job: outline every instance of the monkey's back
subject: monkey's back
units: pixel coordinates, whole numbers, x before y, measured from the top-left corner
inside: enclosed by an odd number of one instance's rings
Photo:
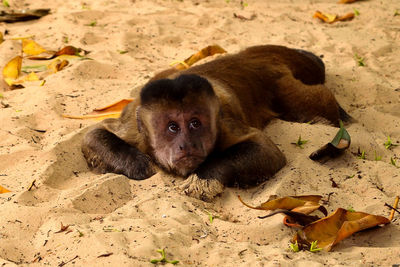
[[[324,83],[325,77],[325,72],[323,63],[316,56],[309,52],[301,50],[292,49],[281,46],[270,45],[260,46],[251,47],[237,54],[227,55],[207,63],[192,67],[180,73],[183,74],[197,74],[206,78],[212,83],[217,94],[222,101],[222,108],[228,104],[230,111],[236,114],[242,114],[242,118],[247,123],[254,127],[263,128],[269,120],[278,115],[274,109],[275,105],[276,90],[279,90],[276,82],[282,77],[286,75],[290,75],[306,84],[320,84]],[[226,95],[230,96],[229,98],[223,97]]]

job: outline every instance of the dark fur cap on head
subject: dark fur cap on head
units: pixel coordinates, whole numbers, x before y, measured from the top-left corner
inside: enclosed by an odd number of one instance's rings
[[[146,105],[155,103],[159,103],[161,99],[162,100],[170,102],[182,102],[186,96],[198,96],[202,94],[206,94],[208,96],[215,97],[214,91],[210,83],[206,79],[201,77],[197,75],[189,74],[185,74],[181,75],[174,79],[163,79],[154,81],[147,84],[141,91],[140,96],[142,105]]]

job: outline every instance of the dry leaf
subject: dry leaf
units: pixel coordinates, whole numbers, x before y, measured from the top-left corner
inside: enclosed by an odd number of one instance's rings
[[[327,23],[333,23],[339,21],[346,21],[351,20],[355,17],[354,13],[349,13],[343,16],[339,16],[335,14],[321,13],[323,12],[318,11],[317,10],[313,16],[313,18],[317,18]]]
[[[313,211],[318,209],[321,205],[317,204],[323,196],[315,195],[306,195],[304,196],[291,196],[270,200],[256,207],[251,206],[243,202],[240,196],[238,196],[239,200],[246,206],[253,209],[264,210],[272,210],[281,209],[290,210],[307,214],[307,213],[301,211],[303,210],[309,213]]]
[[[342,154],[346,149],[350,147],[351,142],[351,138],[349,134],[345,128],[343,124],[340,120],[340,128],[333,140],[316,151],[310,154],[309,158],[313,160],[321,160],[327,157],[334,158]]]
[[[11,191],[1,186],[0,187],[0,194],[11,192]]]
[[[17,79],[20,74],[21,70],[22,61],[22,57],[21,56],[17,56],[15,57],[7,63],[3,69],[3,77],[7,84],[10,86],[12,85],[15,79]]]
[[[69,227],[71,225],[65,225],[65,227],[61,221],[61,227],[59,231],[58,231],[54,233],[60,233],[66,231]]]
[[[183,70],[188,68],[198,61],[207,57],[210,56],[220,53],[226,53],[226,50],[217,45],[212,45],[204,48],[198,52],[190,56],[190,57],[186,59],[182,62],[176,62],[180,64],[175,65],[175,69]]]
[[[53,59],[60,56],[64,55],[68,55],[73,56],[83,57],[84,56],[80,55],[80,52],[84,51],[84,55],[88,54],[90,52],[80,49],[82,48],[77,48],[73,46],[67,46],[65,47],[64,47],[58,51],[46,57],[47,56],[33,57],[29,57],[29,59],[34,60],[48,60]]]
[[[23,53],[27,54],[28,55],[38,55],[42,53],[46,52],[48,51],[34,41],[29,39],[22,39],[22,47]]]
[[[52,73],[55,73],[61,70],[69,64],[70,63],[66,60],[56,59],[52,61],[47,67]]]
[[[11,23],[15,22],[32,20],[37,19],[50,13],[50,9],[34,9],[32,10],[28,10],[12,11],[8,12],[3,10],[0,14],[0,22],[4,22]]]
[[[360,212],[353,212],[340,208],[332,214],[324,218],[314,222],[306,226],[296,234],[293,240],[303,245],[308,246],[314,241],[318,241],[318,247],[322,248],[327,251],[330,251],[333,246],[342,240],[357,232],[383,224],[387,224],[391,222],[386,218],[382,216],[371,215],[371,214]]]
[[[0,34],[0,45],[4,40],[3,34],[1,31]]]
[[[102,120],[106,118],[118,118],[125,107],[127,105],[134,100],[132,99],[123,99],[119,101],[101,108],[97,108],[95,109],[91,112],[86,115],[75,116],[71,115],[63,114],[62,116],[66,118],[77,119],[91,119]]]
[[[352,3],[357,1],[359,0],[341,0],[337,3],[344,4]]]

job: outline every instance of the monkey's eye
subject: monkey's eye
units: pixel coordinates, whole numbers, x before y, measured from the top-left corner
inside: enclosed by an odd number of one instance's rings
[[[189,123],[189,129],[194,129],[194,130],[199,128],[201,126],[201,122],[197,119],[192,119]]]
[[[180,131],[180,127],[174,122],[170,122],[168,125],[168,130],[173,133],[178,133],[176,132]]]

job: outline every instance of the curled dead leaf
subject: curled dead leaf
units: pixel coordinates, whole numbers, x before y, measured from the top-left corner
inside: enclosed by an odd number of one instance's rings
[[[66,118],[75,119],[89,119],[102,120],[108,118],[118,118],[125,107],[127,105],[134,100],[132,99],[123,99],[114,103],[101,108],[97,108],[95,109],[91,112],[85,115],[78,115],[78,116],[63,114],[62,116]]]
[[[310,246],[311,242],[318,241],[318,246],[329,252],[333,246],[342,240],[357,232],[383,224],[387,224],[391,222],[385,217],[361,212],[354,212],[339,208],[333,214],[312,223],[306,226],[301,230],[297,232],[292,241],[297,241],[298,243],[308,247]]]
[[[14,80],[18,78],[21,72],[22,61],[22,57],[20,56],[16,56],[7,63],[3,69],[3,77],[6,83],[10,86],[13,84]]]
[[[0,194],[11,192],[11,191],[1,186],[0,187]]]
[[[340,128],[333,140],[316,151],[310,154],[309,158],[313,160],[322,160],[326,158],[327,157],[334,158],[342,154],[346,149],[350,147],[351,142],[351,138],[348,132],[347,131],[344,127],[343,123],[340,120]]]
[[[0,22],[4,22],[11,23],[15,22],[32,20],[37,19],[50,13],[50,9],[33,9],[31,10],[23,10],[15,11],[17,10],[5,11],[1,11],[0,16]]]
[[[353,19],[355,15],[354,13],[349,13],[343,16],[340,16],[335,14],[323,13],[319,11],[316,11],[313,16],[313,18],[317,18],[324,22],[332,24],[330,23],[333,23],[339,21],[348,21]]]
[[[178,61],[174,63],[179,63],[174,66],[176,69],[183,70],[188,68],[200,60],[213,55],[221,53],[226,53],[226,50],[225,50],[218,45],[213,45],[205,47],[198,52],[192,55],[186,59],[182,62]]]
[[[48,51],[34,41],[29,39],[22,39],[22,49],[24,54],[35,56],[33,55],[38,55],[42,53],[46,52]]]

